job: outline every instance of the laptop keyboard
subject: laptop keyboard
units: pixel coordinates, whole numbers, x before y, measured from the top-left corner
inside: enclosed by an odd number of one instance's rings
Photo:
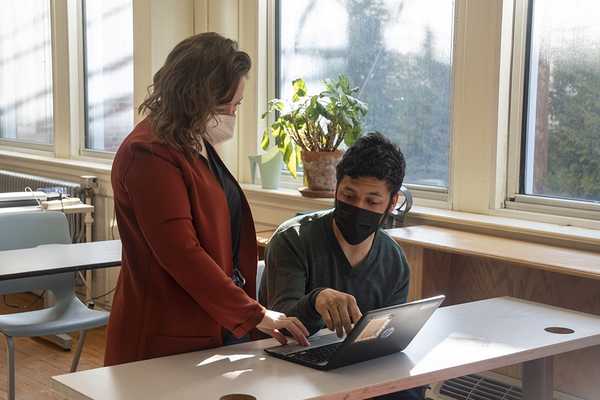
[[[322,364],[329,361],[337,349],[343,342],[336,343],[314,348],[299,352],[291,354],[293,358],[314,364]]]

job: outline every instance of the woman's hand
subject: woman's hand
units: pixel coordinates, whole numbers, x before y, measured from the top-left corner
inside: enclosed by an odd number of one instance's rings
[[[307,339],[309,332],[302,323],[302,322],[295,317],[287,317],[285,314],[270,310],[266,310],[265,315],[261,321],[256,327],[257,329],[266,334],[273,337],[282,344],[287,344],[287,338],[281,333],[281,329],[286,329],[299,344],[307,346],[309,343]]]

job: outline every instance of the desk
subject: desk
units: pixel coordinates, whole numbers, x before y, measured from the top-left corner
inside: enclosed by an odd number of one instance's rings
[[[66,215],[79,214],[84,214],[83,221],[85,228],[85,242],[92,242],[92,225],[94,221],[93,216],[94,206],[82,203],[80,204],[66,205],[59,210],[58,210]],[[23,206],[19,207],[10,207],[0,208],[0,214],[21,213],[44,212],[43,208],[39,206]],[[85,284],[86,290],[86,298],[92,298],[92,276],[91,271],[85,271],[85,277],[81,274],[82,279]]]
[[[54,377],[53,384],[55,389],[70,399],[179,399],[218,399],[225,394],[236,393],[250,394],[260,400],[329,399],[361,399],[523,362],[526,400],[550,400],[552,388],[552,361],[554,355],[600,344],[600,317],[505,297],[440,308],[404,352],[327,372],[322,372],[267,356],[262,350],[276,343],[272,339],[149,360],[112,367],[96,369]],[[569,327],[575,330],[573,334],[561,335],[545,332],[544,328],[557,325]]]
[[[120,240],[103,241],[69,244],[54,244],[38,246],[34,248],[3,251],[0,251],[0,280],[5,280],[69,272],[118,266],[121,264],[121,244]]]
[[[121,265],[121,240],[108,241],[90,242],[70,244],[52,244],[38,246],[34,248],[0,251],[0,280],[8,280],[69,272],[73,272],[118,266]],[[62,334],[45,338],[68,351],[71,347],[71,339],[69,335]]]

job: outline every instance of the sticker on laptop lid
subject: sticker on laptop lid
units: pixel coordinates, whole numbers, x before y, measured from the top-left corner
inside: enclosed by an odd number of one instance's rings
[[[390,322],[392,318],[392,314],[387,314],[389,315],[381,316],[369,320],[367,324],[360,333],[354,341],[354,343],[371,340],[378,338],[386,329]]]

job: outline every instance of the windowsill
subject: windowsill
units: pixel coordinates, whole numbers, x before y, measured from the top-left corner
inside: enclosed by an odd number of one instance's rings
[[[443,226],[501,236],[507,236],[512,238],[542,242],[553,242],[558,245],[581,248],[598,248],[600,244],[600,230],[542,222],[538,222],[526,219],[493,215],[487,215],[416,206],[411,209],[409,219],[410,224],[421,223]],[[497,214],[502,214],[501,210],[497,210]]]
[[[66,159],[49,156],[33,154],[22,152],[6,150],[1,149],[0,152],[0,164],[6,163],[7,161],[11,161],[11,163],[20,164],[27,163],[28,168],[39,169],[44,166],[49,166],[61,168],[68,168],[77,170],[78,172],[91,173],[101,175],[110,175],[111,167],[112,162],[106,161],[96,161],[82,160]],[[30,163],[36,163],[34,165]]]
[[[316,206],[326,207],[333,206],[333,199],[323,198],[310,198],[302,196],[300,192],[296,189],[286,188],[282,188],[274,190],[268,189],[263,189],[260,185],[241,183],[241,186],[245,193],[252,195],[257,194],[266,199],[271,199],[279,201],[286,200],[296,202],[308,202],[313,204]]]
[[[407,220],[410,225],[423,224],[439,226],[469,231],[557,245],[565,247],[588,249],[597,249],[600,244],[600,230],[576,227],[502,216],[477,214],[417,205],[412,207]],[[277,210],[285,210],[290,216],[299,211],[314,210],[321,209],[333,206],[333,199],[315,199],[303,197],[298,191],[289,189],[270,190],[262,189],[259,185],[241,184],[251,203],[259,204],[267,208],[273,213]]]
[[[583,248],[600,247],[600,230],[571,226],[564,224],[531,221],[531,219],[540,219],[540,215],[528,218],[532,213],[521,213],[505,209],[493,211],[494,215],[488,215],[462,212],[445,209],[445,204],[432,204],[428,201],[417,198],[415,206],[411,209],[408,220],[409,224],[429,224],[521,239],[545,242],[551,242],[564,246]],[[111,168],[111,160],[101,160],[97,161],[65,159],[0,149],[0,166],[9,165],[39,171],[49,168],[72,176],[89,174],[98,175],[110,186],[109,180]],[[320,199],[303,197],[297,190],[291,189],[265,190],[258,185],[242,184],[243,189],[251,203],[258,204],[292,217],[298,211],[316,210],[333,207],[333,199]]]

